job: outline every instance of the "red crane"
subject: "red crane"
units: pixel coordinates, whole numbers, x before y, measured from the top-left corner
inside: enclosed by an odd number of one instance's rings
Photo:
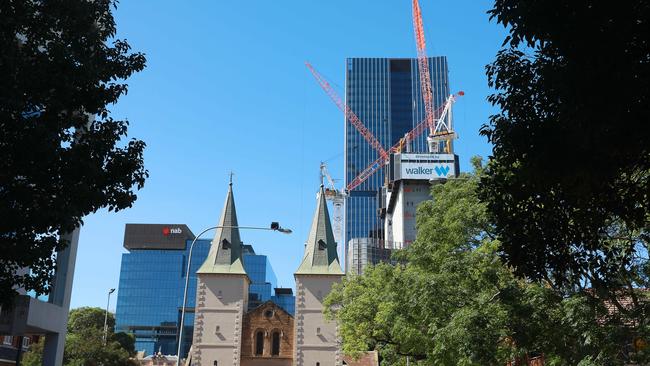
[[[358,131],[371,146],[378,152],[380,156],[386,159],[388,158],[388,154],[379,141],[375,137],[365,126],[351,108],[344,104],[342,100],[329,83],[321,74],[317,72],[309,62],[305,62],[306,65],[319,84],[326,93],[334,102],[340,110],[344,112],[346,118]]]
[[[430,152],[437,152],[435,145],[437,140],[447,140],[447,150],[451,149],[449,140],[456,137],[451,125],[451,116],[450,112],[451,104],[460,96],[465,95],[462,91],[450,96],[444,105],[434,111],[434,96],[429,72],[428,59],[426,55],[426,44],[421,13],[418,0],[413,0],[413,22],[417,51],[419,78],[422,97],[425,109],[425,119],[418,123],[415,128],[408,133],[394,146],[387,152],[382,145],[366,127],[358,117],[341,99],[324,77],[320,74],[306,61],[306,65],[319,84],[345,115],[347,120],[355,127],[368,143],[379,153],[379,157],[361,172],[346,188],[348,192],[357,187],[385,165],[389,157],[389,153],[400,152],[404,145],[411,142],[429,128],[429,135],[427,139]]]
[[[425,117],[430,131],[430,135],[434,135],[436,127],[435,124],[433,91],[429,72],[428,59],[426,55],[426,44],[421,13],[418,0],[413,0],[412,4],[413,8],[413,21],[414,33],[416,42],[420,84],[422,97],[424,102],[425,110]]]
[[[346,190],[348,192],[357,187],[375,173],[379,169],[383,167],[387,162],[389,158],[380,156],[360,173],[354,180],[347,185]],[[429,125],[429,121],[426,118],[418,123],[414,129],[409,132],[397,143],[389,149],[389,153],[399,153],[404,146],[414,140],[424,132]],[[436,113],[440,116],[438,120],[444,120],[450,112],[451,106],[456,100],[459,97],[464,95],[464,91],[460,91],[457,93],[449,96],[445,104],[433,112]],[[453,133],[445,133],[441,135],[451,134]]]

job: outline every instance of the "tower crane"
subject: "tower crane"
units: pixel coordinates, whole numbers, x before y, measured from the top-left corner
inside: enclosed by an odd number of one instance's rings
[[[348,192],[360,185],[388,162],[390,153],[400,152],[403,147],[417,138],[429,127],[431,132],[428,140],[437,141],[442,138],[454,138],[456,135],[451,128],[451,105],[455,102],[457,98],[464,95],[463,90],[448,97],[444,105],[433,111],[430,115],[434,118],[432,124],[426,117],[420,122],[395,145],[387,151],[367,128],[350,107],[344,104],[341,99],[324,76],[319,73],[315,69],[310,63],[306,62],[306,65],[321,87],[337,106],[341,110],[343,111],[348,120],[378,153],[380,156],[367,167],[351,182],[347,186],[345,192]],[[436,126],[431,130],[431,125]]]
[[[336,188],[335,183],[328,171],[325,162],[320,162],[320,173],[321,183],[325,187],[324,191],[326,200],[331,201],[333,207],[334,228],[334,233],[337,243],[343,243],[342,214],[344,202],[346,195],[344,191]]]
[[[347,185],[346,192],[348,192],[357,187],[375,173],[379,169],[386,165],[389,159],[380,156],[363,170],[354,180]],[[429,126],[428,120],[426,118],[419,123],[399,141],[394,146],[389,149],[389,153],[400,153],[402,148],[414,140],[424,132]],[[460,91],[457,93],[449,96],[444,105],[437,109],[434,113],[438,112],[439,118],[436,119],[437,125],[449,125],[451,120],[451,105],[455,102],[457,98],[464,95],[464,91]],[[439,133],[440,136],[444,136],[444,134]]]
[[[388,154],[385,150],[382,145],[370,131],[365,126],[352,109],[347,106],[325,78],[315,70],[313,66],[308,61],[305,64],[321,87],[337,106],[345,115],[347,120],[353,125],[369,144],[384,158],[388,158]]]
[[[421,13],[418,0],[412,0],[413,16],[413,24],[416,43],[420,86],[425,108],[425,118],[428,122],[429,134],[427,141],[430,153],[438,153],[438,141],[445,140],[445,150],[451,153],[451,139],[456,138],[456,134],[452,131],[451,118],[448,119],[448,123],[437,123],[446,120],[442,118],[435,118],[434,103],[434,95],[429,71],[428,60],[426,53],[426,44]]]
[[[429,132],[427,141],[430,153],[439,153],[438,142],[442,140],[446,141],[444,152],[451,153],[451,139],[458,138],[453,129],[451,107],[457,98],[464,95],[463,91],[450,95],[442,106],[434,110],[434,97],[426,52],[426,44],[423,26],[422,16],[418,0],[413,0],[413,24],[417,50],[418,67],[420,86],[425,109],[425,118],[420,122],[395,145],[386,150],[376,138],[366,127],[350,107],[346,105],[334,90],[331,85],[308,61],[305,64],[321,87],[337,106],[345,114],[346,118],[358,131],[363,137],[378,153],[379,157],[367,167],[351,182],[347,185],[345,190],[340,191],[336,189],[330,177],[332,199],[344,200],[345,194],[360,185],[388,162],[389,154],[398,152],[418,137],[428,128]],[[321,178],[326,177],[326,168],[321,162]]]

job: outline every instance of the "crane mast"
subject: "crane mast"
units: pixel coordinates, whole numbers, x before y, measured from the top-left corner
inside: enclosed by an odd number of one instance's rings
[[[421,13],[418,0],[413,0],[413,20],[414,32],[416,43],[420,85],[422,97],[425,108],[425,118],[427,121],[430,132],[430,135],[434,135],[435,127],[433,104],[433,91],[429,72],[428,59],[426,55],[426,44]]]
[[[425,109],[425,118],[428,122],[429,132],[427,139],[428,148],[430,153],[439,153],[439,141],[446,140],[444,151],[451,154],[451,139],[456,138],[456,136],[451,128],[451,113],[447,114],[448,118],[436,118],[434,108],[435,95],[432,86],[429,70],[422,16],[418,0],[412,0],[413,16],[413,24],[416,43],[419,74],[420,87]]]
[[[342,216],[344,202],[346,195],[344,191],[337,189],[334,181],[328,171],[325,162],[320,162],[320,175],[321,183],[324,187],[325,196],[326,200],[332,202],[333,212],[333,219],[334,223],[333,227],[335,238],[338,243],[343,243],[343,236],[342,238],[343,231],[342,227],[343,215]]]

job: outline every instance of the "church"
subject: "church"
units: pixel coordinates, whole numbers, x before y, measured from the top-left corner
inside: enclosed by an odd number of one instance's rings
[[[344,274],[339,261],[324,192],[321,186],[303,258],[294,274],[296,284],[295,317],[288,313],[272,301],[268,301],[248,311],[248,294],[250,280],[243,264],[242,246],[231,182],[218,226],[224,228],[217,229],[206,260],[197,271],[197,287],[194,332],[189,364],[199,366],[338,366],[346,364],[341,354],[336,323],[325,319],[323,313],[323,300],[331,290],[333,284],[340,282]]]

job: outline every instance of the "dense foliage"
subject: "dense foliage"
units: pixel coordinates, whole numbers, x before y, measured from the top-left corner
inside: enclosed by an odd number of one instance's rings
[[[650,2],[642,0],[629,1],[624,4],[591,0],[573,1],[496,0],[490,15],[510,32],[495,60],[487,69],[490,86],[497,90],[488,100],[500,110],[481,131],[494,146],[487,174],[481,185],[481,197],[486,203],[498,237],[502,243],[503,256],[518,274],[535,279],[544,279],[560,290],[588,286],[613,296],[625,289],[630,297],[634,288],[648,287],[648,246],[650,242],[650,23]]]
[[[631,355],[629,346],[642,330],[624,325],[625,320],[610,315],[604,302],[586,290],[565,295],[546,285],[518,278],[499,258],[500,245],[486,211],[486,205],[478,199],[477,188],[484,169],[475,158],[475,172],[432,188],[433,200],[422,203],[417,212],[418,238],[409,248],[397,254],[400,264],[395,266],[383,264],[368,268],[363,275],[345,278],[326,298],[326,314],[338,322],[344,352],[352,355],[378,348],[386,365],[405,365],[407,356],[411,365],[503,365],[514,359],[544,355],[547,365],[618,365],[629,359],[645,357],[642,351]]]
[[[69,316],[63,363],[66,366],[94,366],[98,365],[111,366],[133,366],[139,364],[130,358],[135,355],[134,346],[134,339],[131,335],[113,332],[115,322],[113,314],[108,313],[108,335],[105,347],[103,342],[105,309],[85,307],[71,310]],[[42,362],[43,339],[29,349],[23,359],[22,364],[26,366],[40,366]]]
[[[60,236],[80,225],[84,216],[106,206],[110,211],[130,207],[136,198],[133,187],[141,188],[148,174],[143,165],[144,142],[133,139],[125,142],[128,122],[111,118],[107,107],[128,91],[124,79],[145,68],[145,56],[140,53],[132,53],[127,41],[115,39],[116,29],[112,12],[116,0],[2,0],[0,4],[0,159],[0,285],[0,303],[8,303],[13,297],[15,286],[42,293],[47,293],[55,264],[53,253],[67,245]]]

